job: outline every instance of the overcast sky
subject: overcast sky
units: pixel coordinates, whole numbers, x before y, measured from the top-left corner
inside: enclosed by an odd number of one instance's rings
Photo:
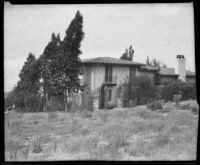
[[[83,5],[12,5],[6,2],[4,5],[4,88],[5,92],[12,90],[12,89],[19,79],[18,75],[29,53],[32,52],[38,58],[42,53],[45,47],[50,40],[51,32],[60,33],[62,40],[69,24],[74,17],[77,10],[79,10],[83,16],[83,29],[85,36],[81,47],[82,53],[81,58],[98,57],[108,56],[111,57],[119,58],[127,47],[132,45],[135,51],[134,58],[133,60],[139,62],[145,62],[147,55],[150,59],[154,58],[159,59],[169,67],[176,67],[176,54],[183,54],[186,59],[186,68],[195,71],[194,52],[194,30],[193,5],[192,3],[178,4],[125,4]]]

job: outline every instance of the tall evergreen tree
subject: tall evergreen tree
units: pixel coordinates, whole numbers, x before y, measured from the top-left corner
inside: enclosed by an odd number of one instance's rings
[[[134,50],[132,47],[132,46],[131,44],[128,50],[127,48],[120,58],[121,59],[131,61],[133,60]]]
[[[30,52],[19,75],[20,79],[20,85],[22,90],[25,90],[32,93],[37,93],[39,88],[39,77],[38,73],[36,60],[34,55],[31,53]]]
[[[28,107],[32,109],[33,108],[37,107],[38,102],[34,102],[34,104],[27,104],[28,102],[32,102],[34,98],[36,100],[38,99],[39,81],[39,77],[38,64],[36,60],[34,55],[31,53],[30,52],[23,66],[19,75],[20,79],[17,84],[13,91],[14,95],[14,100],[16,107],[22,107],[20,108],[27,107]],[[30,99],[29,100],[28,96],[32,95],[32,98]]]
[[[59,54],[59,56],[55,56],[58,58],[55,60],[56,70],[54,76],[54,87],[57,92],[64,92],[65,104],[65,111],[67,111],[67,98],[70,92],[77,92],[83,88],[80,85],[80,81],[79,76],[81,64],[80,55],[82,53],[80,49],[81,43],[84,37],[84,32],[82,31],[83,25],[83,18],[79,11],[77,11],[75,17],[71,22],[67,30],[66,31],[66,35],[61,43],[61,48]]]
[[[40,71],[41,85],[43,89],[44,95],[44,108],[45,112],[47,110],[47,106],[48,98],[50,98],[53,94],[54,96],[56,92],[54,89],[54,79],[57,67],[59,64],[55,63],[58,61],[56,61],[58,57],[57,56],[59,55],[61,43],[60,36],[58,33],[57,36],[53,33],[52,32],[51,39],[51,40],[47,45],[44,50],[42,55],[40,56],[38,60],[40,65],[39,69]]]

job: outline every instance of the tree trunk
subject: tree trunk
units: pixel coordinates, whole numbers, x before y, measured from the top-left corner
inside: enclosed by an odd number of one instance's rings
[[[68,111],[67,104],[67,95],[68,97],[67,93],[68,93],[66,89],[64,92],[64,109],[66,113]]]
[[[46,90],[44,90],[44,112],[48,111],[47,110],[47,97]]]

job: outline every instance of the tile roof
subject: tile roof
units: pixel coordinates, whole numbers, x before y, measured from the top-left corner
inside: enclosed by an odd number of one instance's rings
[[[158,72],[162,75],[169,75],[174,76],[179,75],[175,73],[175,68],[163,68]],[[195,72],[190,71],[186,70],[186,76],[195,76]]]
[[[150,66],[147,65],[139,67],[143,70],[152,71],[158,71],[160,69]]]
[[[136,65],[140,66],[145,65],[145,64],[137,62],[129,61],[115,58],[107,57],[99,57],[95,58],[83,59],[81,60],[83,64],[109,64],[124,65]]]
[[[165,75],[174,76],[178,76],[178,74],[175,74],[175,68],[161,68],[161,70],[159,72],[160,75]]]
[[[196,75],[195,72],[194,72],[187,70],[186,71],[186,76],[195,76]]]

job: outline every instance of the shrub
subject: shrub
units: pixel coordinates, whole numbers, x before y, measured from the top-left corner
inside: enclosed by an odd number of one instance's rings
[[[11,93],[7,94],[9,95],[5,97],[4,102],[4,106],[6,110],[7,107],[11,107],[10,106],[14,105],[14,96],[12,91]]]
[[[177,105],[181,100],[182,96],[179,94],[177,95],[173,95],[173,103],[174,101]]]
[[[25,97],[24,101],[25,105],[25,107],[29,107],[30,109],[30,111],[37,111],[38,108],[40,103],[40,99],[39,96],[35,95],[37,94],[30,93]]]
[[[161,103],[157,102],[155,102],[147,104],[147,108],[153,111],[158,110],[162,110],[163,108]]]
[[[196,85],[192,85],[181,81],[179,80],[174,80],[176,81],[168,82],[167,82],[158,87],[157,86],[158,92],[158,94],[160,94],[162,98],[166,100],[167,101],[172,101],[174,97],[172,96],[179,94],[183,95],[181,99],[185,100],[192,99],[196,99]]]
[[[197,114],[199,113],[199,107],[197,106],[193,106],[191,110],[192,113]]]
[[[110,102],[108,102],[107,107],[107,109],[113,109],[114,107],[114,103]]]
[[[33,153],[40,153],[42,151],[41,144],[41,138],[39,137],[35,137],[33,141]]]
[[[48,105],[48,108],[47,108],[49,112],[58,111],[63,111],[64,109],[64,104],[59,97],[51,97]]]
[[[122,85],[122,93],[123,103],[124,107],[131,106],[133,105],[129,102],[129,100],[137,100],[136,103],[139,104],[145,104],[150,101],[154,99],[156,96],[156,90],[157,90],[154,85],[151,79],[147,76],[140,76],[136,77],[133,77],[130,82],[128,79],[128,77]],[[135,103],[132,104],[134,105]]]

